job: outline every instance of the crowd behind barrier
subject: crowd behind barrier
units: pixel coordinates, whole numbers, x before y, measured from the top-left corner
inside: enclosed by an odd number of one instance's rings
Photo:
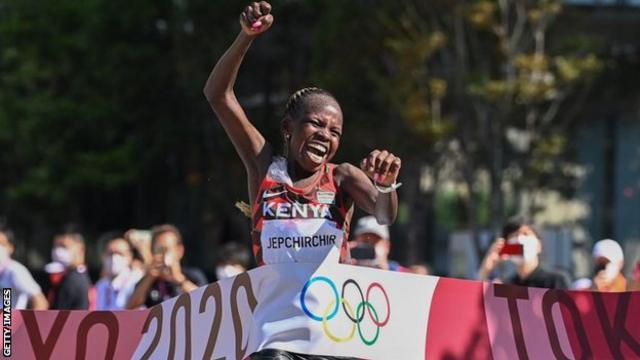
[[[640,314],[640,292],[607,293],[594,291],[568,291],[416,275],[337,263],[330,260],[320,264],[306,263],[271,264],[199,288],[147,309],[132,311],[12,311],[12,358],[28,360],[44,358],[59,359],[109,358],[120,359],[221,359],[253,359],[257,356],[270,356],[277,359],[487,359],[548,358],[627,359],[640,357],[640,326],[636,320]]]
[[[14,233],[4,224],[0,229],[0,287],[13,289],[11,305],[14,309],[98,310],[117,310],[147,308],[214,281],[234,276],[251,269],[252,260],[248,247],[233,242],[220,245],[217,252],[216,261],[209,270],[215,273],[215,278],[208,279],[202,270],[182,263],[185,252],[182,236],[178,228],[169,224],[162,224],[147,230],[131,229],[124,233],[112,232],[102,235],[97,243],[102,244],[100,275],[94,285],[89,277],[85,260],[85,240],[81,233],[66,229],[55,235],[52,242],[51,260],[44,269],[48,276],[47,281],[36,281],[24,265],[12,258],[15,247]],[[538,230],[523,218],[513,217],[505,223],[502,233],[488,249],[478,271],[477,280],[543,288],[560,289],[593,290],[604,292],[616,292],[640,289],[640,261],[636,260],[634,269],[628,279],[623,275],[624,254],[619,244],[611,239],[603,239],[594,244],[592,253],[593,277],[571,280],[568,273],[545,266],[540,258],[542,244]],[[370,215],[357,220],[349,246],[351,256],[348,264],[423,275],[432,274],[429,265],[424,263],[402,265],[389,258],[392,241],[388,227],[380,224]],[[515,268],[515,274],[507,274],[502,270],[507,262]]]

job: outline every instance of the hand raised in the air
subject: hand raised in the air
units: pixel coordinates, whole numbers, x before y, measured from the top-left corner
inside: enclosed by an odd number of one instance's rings
[[[247,6],[240,15],[240,23],[244,33],[251,36],[255,36],[265,32],[270,28],[274,20],[273,15],[271,15],[271,5],[265,1],[254,2]]]
[[[401,166],[401,159],[393,154],[385,150],[373,150],[360,164],[361,168],[376,184],[384,186],[390,186],[396,182]]]

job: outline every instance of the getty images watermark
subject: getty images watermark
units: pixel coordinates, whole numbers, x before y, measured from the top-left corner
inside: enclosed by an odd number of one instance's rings
[[[3,288],[3,299],[2,318],[3,340],[3,347],[2,352],[3,356],[7,357],[11,357],[12,347],[11,320],[11,288]]]

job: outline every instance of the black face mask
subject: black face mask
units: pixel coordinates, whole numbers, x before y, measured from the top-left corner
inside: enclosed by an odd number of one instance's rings
[[[594,267],[594,274],[596,274],[596,275],[601,271],[605,269],[608,263],[597,263]]]

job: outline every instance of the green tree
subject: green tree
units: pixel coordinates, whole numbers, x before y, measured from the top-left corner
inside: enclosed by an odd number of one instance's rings
[[[481,192],[489,192],[489,223],[495,233],[499,230],[505,215],[505,185],[511,184],[517,190],[513,197],[516,202],[525,194],[537,189],[562,186],[562,181],[548,182],[549,178],[563,178],[573,175],[567,169],[565,133],[587,95],[593,78],[601,69],[602,63],[594,53],[584,48],[565,49],[553,46],[550,36],[551,26],[561,10],[560,0],[521,1],[501,0],[485,0],[465,2],[425,2],[406,0],[381,11],[379,17],[388,34],[386,40],[386,75],[376,75],[380,80],[379,89],[388,97],[403,120],[417,133],[444,143],[440,155],[446,160],[440,163],[455,164],[457,177],[466,187],[465,207],[467,225],[474,234],[476,253],[481,254],[478,237]],[[486,189],[479,181],[483,172],[489,176]]]
[[[0,210],[14,226],[23,229],[24,238],[36,237],[36,248],[47,249],[51,229],[68,221],[81,223],[90,234],[114,228],[124,228],[132,223],[147,224],[165,218],[166,202],[161,189],[171,185],[182,165],[169,159],[181,158],[180,135],[184,133],[179,110],[183,99],[176,84],[174,60],[171,56],[172,43],[163,26],[163,19],[170,19],[172,5],[170,1],[134,4],[117,1],[90,0],[86,1],[5,1],[0,1],[0,132],[0,168]]]

